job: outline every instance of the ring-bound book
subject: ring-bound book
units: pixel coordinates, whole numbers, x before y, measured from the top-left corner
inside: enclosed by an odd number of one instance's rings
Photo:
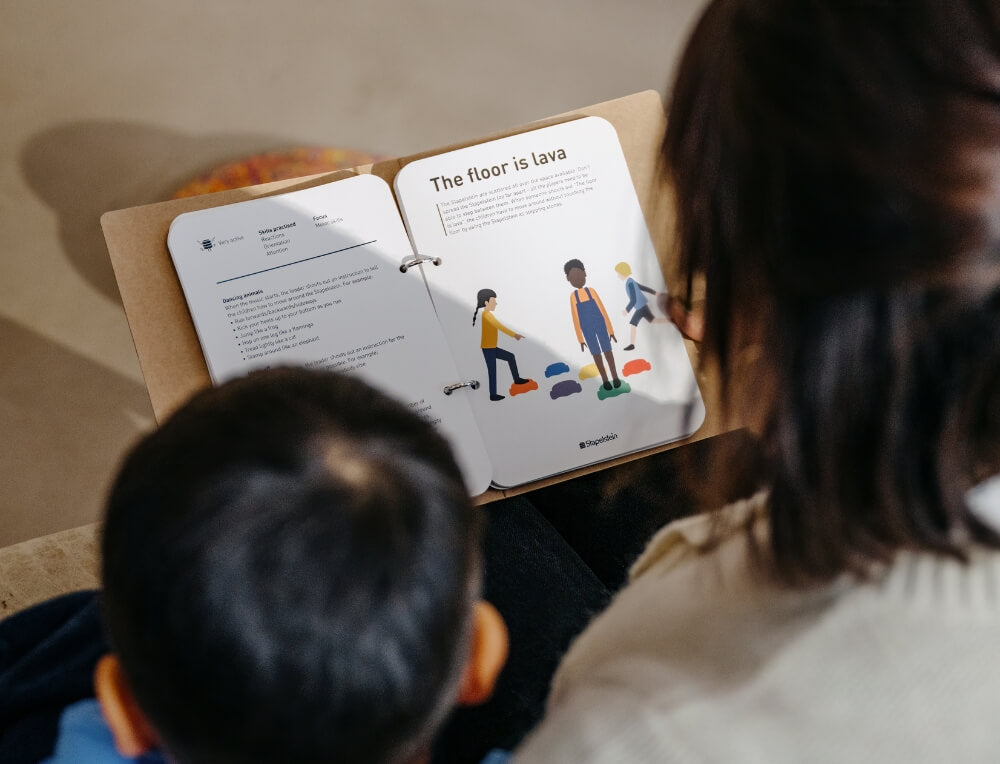
[[[161,418],[196,388],[268,367],[298,365],[359,375],[434,423],[452,443],[470,494],[488,500],[720,431],[710,419],[692,362],[696,349],[663,314],[672,282],[670,200],[657,160],[665,122],[659,95],[648,91],[465,145],[331,174],[107,213],[101,220],[155,412]]]

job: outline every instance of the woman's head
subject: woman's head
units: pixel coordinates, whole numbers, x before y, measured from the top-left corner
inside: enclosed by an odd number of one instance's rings
[[[762,376],[772,394],[754,398],[759,410],[738,412],[761,422],[773,472],[776,547],[793,549],[787,572],[822,578],[885,556],[907,544],[955,551],[979,532],[962,505],[961,494],[974,480],[1000,468],[997,431],[1000,381],[1000,7],[990,0],[853,0],[715,0],[697,25],[677,72],[664,153],[676,189],[679,243],[684,267],[706,278],[705,352],[728,379],[736,355],[749,343],[759,343]]]

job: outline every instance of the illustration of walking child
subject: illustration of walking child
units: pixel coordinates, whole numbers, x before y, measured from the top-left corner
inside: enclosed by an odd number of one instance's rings
[[[480,308],[483,312],[482,323],[481,346],[488,373],[490,401],[504,400],[505,396],[498,394],[496,389],[497,377],[497,358],[508,363],[515,385],[523,385],[529,383],[529,379],[521,378],[518,371],[514,354],[498,347],[498,338],[501,331],[519,341],[524,336],[509,329],[500,322],[494,314],[497,303],[496,292],[490,289],[480,289],[477,294],[477,305],[473,317],[474,327]]]
[[[570,297],[570,307],[576,334],[582,350],[589,349],[594,358],[594,362],[602,378],[605,391],[621,387],[611,347],[611,340],[617,342],[611,322],[596,290],[586,287],[586,273],[583,263],[577,259],[571,259],[564,264],[564,271],[567,279],[574,289]],[[605,365],[605,359],[610,373],[610,380]]]
[[[655,290],[636,281],[632,276],[632,270],[629,264],[625,262],[619,262],[614,268],[620,279],[625,280],[625,289],[628,303],[621,314],[627,317],[630,311],[634,311],[630,321],[630,331],[629,344],[623,348],[627,351],[634,350],[638,323],[644,319],[651,323],[668,323],[670,319],[663,317],[654,317],[644,292],[653,295],[657,294]]]

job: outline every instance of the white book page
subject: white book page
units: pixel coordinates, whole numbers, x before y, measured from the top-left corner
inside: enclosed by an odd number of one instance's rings
[[[479,494],[489,486],[492,470],[469,405],[461,395],[444,396],[443,389],[459,377],[438,325],[423,279],[416,269],[401,274],[399,265],[413,253],[388,186],[379,177],[363,175],[309,189],[180,215],[171,224],[167,243],[213,380],[217,384],[255,369],[286,365],[325,368],[358,375],[436,424],[451,442],[471,494]]]
[[[442,257],[442,265],[425,269],[437,312],[460,375],[480,380],[479,390],[463,392],[470,398],[494,468],[494,484],[510,487],[690,435],[704,419],[704,408],[682,336],[658,310],[656,295],[645,293],[628,311],[627,280],[615,270],[623,262],[633,281],[661,293],[666,288],[616,132],[606,120],[588,117],[412,162],[400,170],[394,185],[415,250],[422,254]],[[575,259],[584,265],[580,291],[569,282],[564,265]],[[490,290],[497,298],[476,312],[483,290]],[[492,400],[488,382],[491,365],[495,370],[497,400]],[[484,320],[495,326],[500,323],[495,339],[482,331]],[[538,386],[514,384],[514,365],[519,376]],[[634,348],[626,351],[637,310]],[[583,324],[584,341],[577,332],[574,313]],[[608,375],[607,390],[597,361]],[[575,304],[577,292],[589,306]],[[643,298],[650,317],[638,307]]]

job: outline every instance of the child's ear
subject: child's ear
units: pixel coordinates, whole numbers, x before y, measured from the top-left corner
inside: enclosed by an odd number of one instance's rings
[[[507,659],[509,644],[507,627],[502,617],[493,605],[480,599],[474,606],[471,642],[468,659],[462,676],[457,704],[462,705],[476,705],[485,702],[491,695],[500,672]]]
[[[102,714],[112,733],[118,751],[123,757],[132,758],[140,756],[157,747],[158,737],[137,703],[118,659],[115,655],[109,654],[104,656],[98,661],[94,674],[95,694],[102,710]]]

